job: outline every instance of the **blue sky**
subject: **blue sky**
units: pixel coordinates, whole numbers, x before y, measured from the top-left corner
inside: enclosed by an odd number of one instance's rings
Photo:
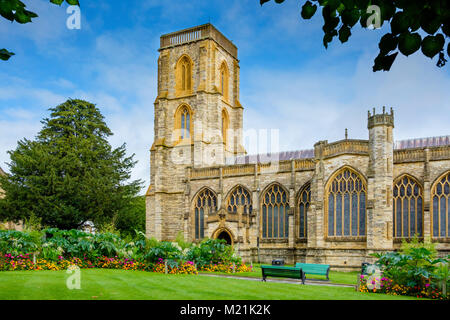
[[[377,43],[386,30],[362,30],[357,26],[348,42],[342,46],[336,38],[327,50],[322,46],[321,14],[308,21],[300,18],[300,2],[292,0],[280,5],[270,2],[261,7],[258,0],[179,1],[175,0],[81,1],[81,30],[66,29],[66,4],[61,7],[50,4],[48,0],[23,1],[40,16],[32,23],[21,25],[0,19],[0,46],[17,54],[7,62],[0,62],[0,166],[7,171],[5,162],[9,162],[7,151],[15,148],[19,139],[27,138],[32,139],[41,128],[40,120],[49,114],[48,110],[70,98],[84,99],[96,104],[105,116],[108,125],[114,133],[110,143],[116,147],[126,142],[129,153],[135,153],[138,163],[132,175],[149,183],[149,149],[153,141],[153,103],[156,96],[156,67],[160,35],[201,24],[211,22],[238,47],[241,71],[241,102],[244,107],[244,129],[279,129],[281,151],[312,148],[314,143],[320,140],[334,141],[343,138],[345,128],[349,128],[349,137],[367,139],[367,110],[385,105],[395,109],[395,140],[402,139],[446,135],[450,134],[450,65],[440,69],[435,67],[436,59],[431,60],[418,53],[408,57],[399,56],[390,72],[372,73],[373,60],[378,53]]]

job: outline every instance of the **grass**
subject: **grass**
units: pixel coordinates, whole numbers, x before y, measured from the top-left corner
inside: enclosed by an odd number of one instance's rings
[[[81,290],[69,290],[66,286],[66,281],[69,276],[65,271],[24,271],[0,272],[0,300],[19,300],[23,299],[36,300],[63,300],[67,299],[76,300],[116,299],[133,300],[147,299],[170,300],[259,300],[263,299],[272,300],[330,300],[334,299],[343,300],[388,300],[411,299],[415,298],[355,292],[354,288],[304,285],[254,281],[196,275],[168,275],[148,272],[101,269],[82,269],[81,274]]]
[[[330,271],[329,276],[330,283],[356,285],[358,272],[346,272]],[[215,272],[214,274],[232,275],[235,276],[243,277],[262,278],[261,264],[253,264],[253,272],[245,272],[233,274],[227,273],[223,273]],[[306,278],[309,279],[313,279],[326,280],[326,276],[316,275],[307,275]]]

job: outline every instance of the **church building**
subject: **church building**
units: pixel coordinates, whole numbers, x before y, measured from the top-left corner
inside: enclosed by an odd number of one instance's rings
[[[198,242],[206,238],[226,239],[246,261],[267,263],[276,258],[283,258],[288,265],[297,262],[330,264],[333,269],[349,270],[359,268],[364,261],[373,261],[371,253],[398,249],[403,241],[416,237],[434,241],[440,255],[450,254],[450,136],[394,141],[394,110],[383,107],[361,115],[361,121],[367,121],[369,139],[345,139],[333,142],[319,141],[309,150],[248,156],[243,146],[243,107],[239,102],[240,69],[236,46],[210,23],[161,36],[158,63],[158,82],[157,95],[154,105],[154,141],[150,151],[150,185],[146,194],[146,235],[161,240],[174,240],[181,234],[185,240]]]

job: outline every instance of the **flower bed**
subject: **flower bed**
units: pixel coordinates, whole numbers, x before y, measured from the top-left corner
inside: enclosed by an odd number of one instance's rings
[[[401,295],[414,296],[418,298],[424,298],[444,300],[446,299],[441,290],[434,285],[426,282],[424,286],[415,286],[411,287],[404,285],[394,283],[394,281],[385,277],[377,278],[372,276],[362,275],[360,277],[360,292],[365,292],[382,293],[392,295]]]
[[[231,263],[219,263],[217,264],[209,264],[199,267],[199,271],[210,272],[216,272],[233,273],[233,264]],[[240,264],[235,264],[234,271],[235,273],[246,272],[250,272],[252,271],[252,267],[247,265],[243,263],[238,263]]]
[[[152,238],[148,239],[143,233],[137,232],[135,238],[124,240],[118,234],[108,233],[89,234],[78,230],[61,230],[53,228],[49,228],[38,231],[25,232],[0,230],[0,270],[63,270],[73,265],[83,268],[100,268],[130,270],[139,270],[175,274],[197,274],[199,268],[203,271],[232,273],[234,264],[234,272],[249,272],[251,268],[242,263],[242,259],[235,252],[232,246],[226,245],[225,240],[207,239],[199,243],[186,242],[182,236],[174,242],[160,241]],[[34,260],[31,252],[39,253]],[[1,253],[8,252],[5,256]]]
[[[156,263],[150,263],[139,261],[132,259],[121,259],[116,256],[111,258],[104,256],[100,257],[93,262],[85,258],[81,259],[76,257],[66,259],[60,255],[56,261],[37,258],[34,264],[32,254],[27,254],[14,256],[9,253],[0,258],[0,271],[42,270],[51,270],[55,271],[62,270],[66,270],[71,266],[75,265],[81,269],[96,268],[149,271],[159,273],[166,273],[166,265],[163,259],[160,257]],[[197,269],[194,262],[190,261],[182,262],[171,261],[167,262],[167,274],[198,274],[198,271],[211,272],[220,272],[233,273],[233,263],[222,263],[205,265]],[[252,271],[252,267],[242,263],[235,265],[235,273]]]

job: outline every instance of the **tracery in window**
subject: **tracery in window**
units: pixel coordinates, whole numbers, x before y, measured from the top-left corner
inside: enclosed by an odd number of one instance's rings
[[[431,191],[432,207],[432,234],[433,238],[450,238],[450,172],[447,172],[438,179],[433,186]]]
[[[189,106],[184,104],[179,107],[176,112],[175,117],[175,132],[177,136],[177,139],[187,139],[191,138],[192,129],[191,120],[192,116],[192,112]]]
[[[205,188],[197,194],[195,198],[193,203],[194,207],[193,213],[194,223],[194,236],[196,240],[202,240],[205,236],[205,213],[208,209],[210,213],[217,212],[217,197],[215,193],[211,190],[209,188]]]
[[[289,198],[288,193],[280,184],[273,184],[265,191],[261,198],[262,222],[262,237],[269,239],[271,238],[278,239],[288,238],[289,230],[288,216],[289,206]]]
[[[192,89],[192,70],[193,64],[191,59],[187,55],[183,55],[177,63],[176,68],[176,89],[178,95],[191,93]]]
[[[393,189],[393,232],[394,238],[410,238],[415,236],[422,237],[423,235],[423,192],[422,188],[416,180],[409,176],[406,175],[396,180]]]
[[[252,201],[250,192],[245,188],[239,185],[240,186],[236,186],[230,194],[227,199],[226,206],[227,211],[235,213],[237,213],[237,210],[238,206],[243,206],[244,212],[250,214],[252,211]]]
[[[310,200],[311,192],[310,185],[309,183],[303,187],[302,188],[299,193],[297,202],[298,204],[298,214],[297,216],[299,229],[298,230],[298,234],[299,238],[303,238],[303,239],[307,237],[307,214],[310,204]]]
[[[331,237],[354,237],[366,235],[366,195],[367,189],[365,181],[358,173],[350,168],[346,167],[337,172],[327,186],[325,198],[326,202],[325,208],[327,221],[327,234]]]

